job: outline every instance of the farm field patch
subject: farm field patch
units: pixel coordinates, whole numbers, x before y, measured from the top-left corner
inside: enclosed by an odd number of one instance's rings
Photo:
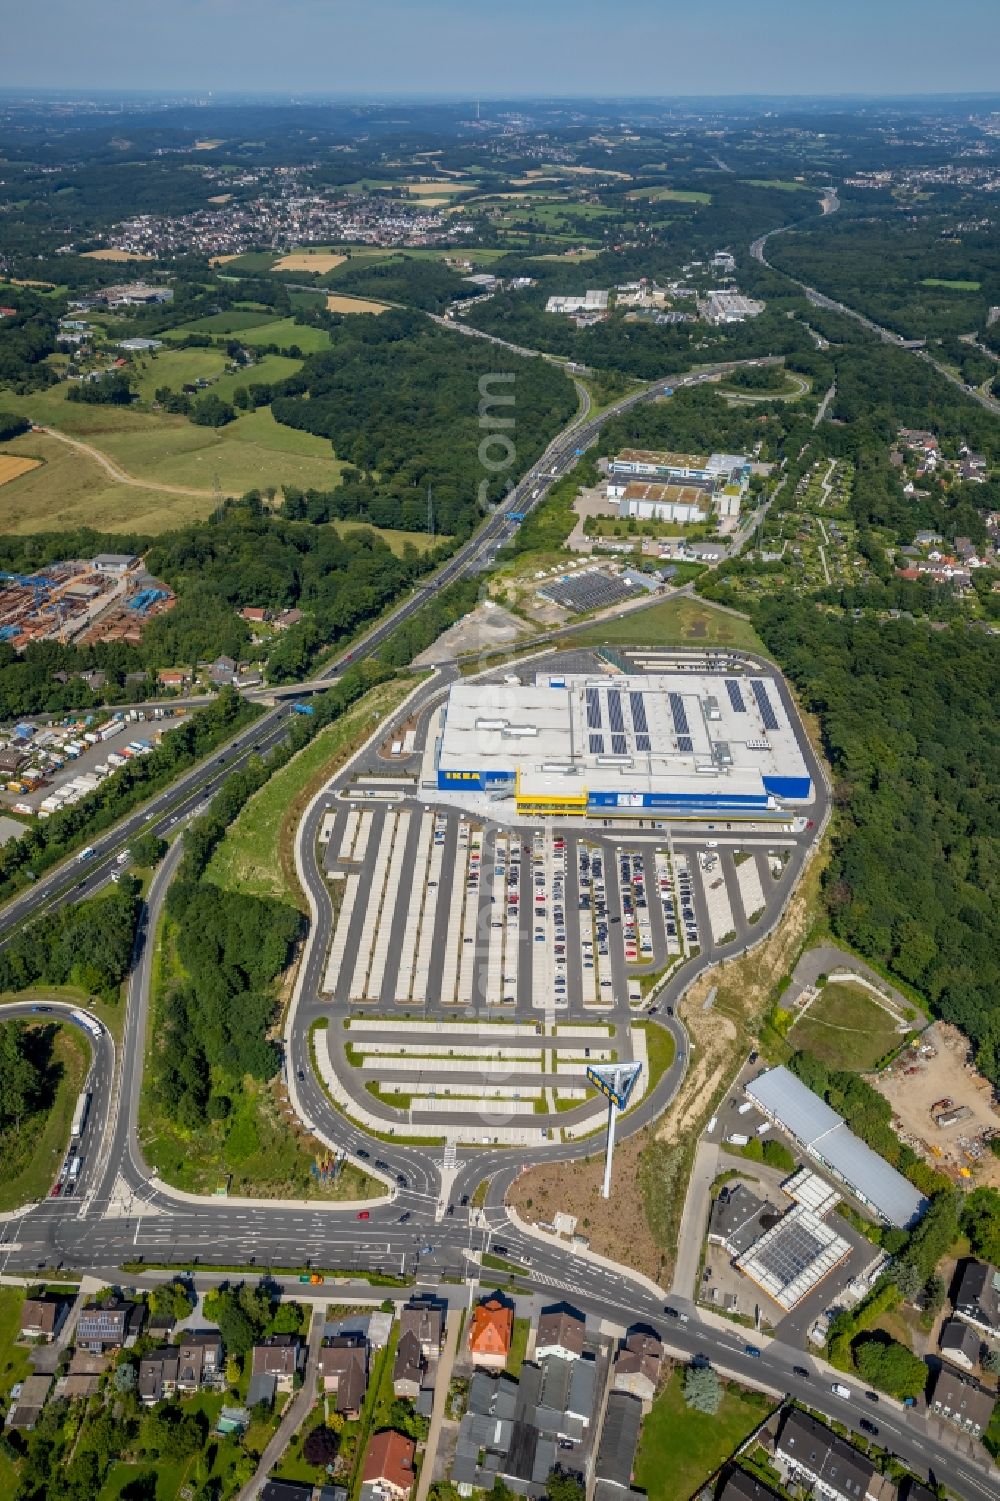
[[[0,455],[0,486],[5,485],[37,467],[41,461],[24,456],[19,456],[3,451]]]
[[[379,314],[390,309],[390,304],[378,302],[355,296],[343,294],[329,294],[326,299],[326,307],[328,311],[343,314]]]
[[[113,262],[140,261],[150,261],[155,258],[145,253],[127,251],[119,248],[109,247],[83,253],[83,257],[100,261]]]
[[[345,254],[319,250],[304,250],[288,253],[275,262],[271,269],[276,272],[315,272],[321,274],[328,272],[344,262],[346,258]]]

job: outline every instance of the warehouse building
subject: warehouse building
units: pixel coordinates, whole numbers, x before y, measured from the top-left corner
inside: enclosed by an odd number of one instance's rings
[[[553,814],[608,817],[648,810],[683,816],[722,812],[752,815],[813,798],[812,781],[777,683],[764,677],[727,678],[687,672],[655,675],[536,677],[534,684],[457,682],[451,688],[435,745],[436,782],[439,790],[515,794],[517,811],[528,816]]]
[[[841,1117],[785,1067],[780,1066],[764,1072],[744,1087],[747,1095],[768,1119],[785,1131],[886,1223],[907,1230],[920,1220],[928,1201],[896,1170],[851,1132]]]

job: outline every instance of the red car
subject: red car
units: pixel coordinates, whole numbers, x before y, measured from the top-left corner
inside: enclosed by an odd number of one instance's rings
[[[56,1197],[60,1196],[62,1189],[62,1182],[56,1182],[50,1192],[50,1197]]]
[[[358,1212],[356,1218],[359,1220],[370,1220],[370,1212],[366,1210]]]

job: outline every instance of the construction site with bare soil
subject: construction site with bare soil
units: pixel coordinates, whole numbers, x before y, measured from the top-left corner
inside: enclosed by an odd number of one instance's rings
[[[962,1181],[972,1180],[978,1186],[1000,1187],[1000,1161],[990,1149],[990,1139],[1000,1134],[1000,1114],[992,1085],[975,1067],[968,1039],[955,1027],[939,1020],[916,1038],[888,1067],[869,1077],[869,1082],[889,1101],[894,1113],[893,1125],[899,1137],[931,1165]]]

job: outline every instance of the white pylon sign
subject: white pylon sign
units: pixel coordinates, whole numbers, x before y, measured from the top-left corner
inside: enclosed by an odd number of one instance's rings
[[[625,1063],[587,1066],[586,1079],[608,1099],[608,1126],[605,1171],[601,1196],[609,1198],[615,1135],[616,1112],[625,1109],[641,1072],[642,1066],[639,1061]]]

